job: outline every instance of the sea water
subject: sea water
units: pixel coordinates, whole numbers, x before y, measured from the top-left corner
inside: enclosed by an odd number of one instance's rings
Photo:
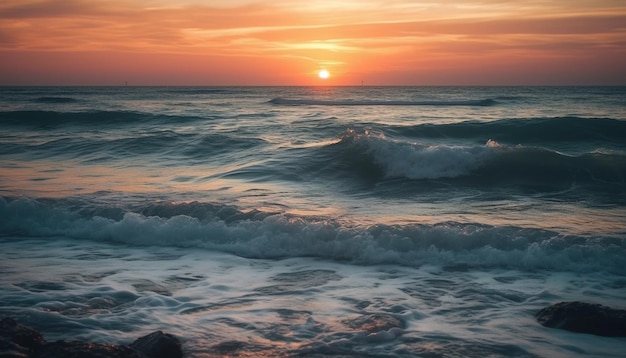
[[[158,329],[179,336],[189,357],[237,356],[246,357],[308,356],[381,357],[624,357],[625,338],[610,338],[546,328],[535,322],[534,313],[553,302],[578,300],[626,309],[626,87],[368,87],[28,87],[0,88],[0,313],[40,330],[48,340],[83,339],[106,343],[126,343]],[[392,324],[375,324],[376,317]]]

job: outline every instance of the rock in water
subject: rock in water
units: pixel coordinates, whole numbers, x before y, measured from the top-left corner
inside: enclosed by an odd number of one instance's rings
[[[22,325],[10,318],[0,318],[0,357],[5,358],[126,358],[183,358],[182,346],[179,340],[172,335],[159,331],[154,332],[138,339],[130,345],[118,345],[76,341],[65,341],[47,342],[38,331]]]
[[[540,310],[536,315],[536,318],[539,323],[547,327],[562,329],[582,333],[586,333],[603,336],[618,337],[626,337],[626,310],[621,310],[615,309],[598,304],[594,304],[581,302],[561,302]]]
[[[134,342],[129,346],[150,358],[179,358],[183,357],[182,346],[180,342],[177,338],[170,334],[165,333],[161,331],[156,331],[148,335],[140,338]]]
[[[391,315],[382,313],[375,313],[362,316],[354,319],[350,319],[341,321],[350,328],[361,330],[371,333],[376,333],[382,331],[386,331],[395,328],[402,329],[406,328],[404,322]]]
[[[28,327],[21,325],[9,317],[0,319],[0,357],[26,357],[31,353],[38,349],[46,342],[40,333]]]

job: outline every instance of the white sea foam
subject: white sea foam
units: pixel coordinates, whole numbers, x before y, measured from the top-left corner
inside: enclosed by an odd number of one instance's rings
[[[389,177],[399,177],[413,179],[425,179],[452,178],[468,174],[473,170],[479,167],[486,161],[494,157],[494,141],[490,141],[484,146],[436,145],[429,145],[389,139],[384,134],[367,131],[361,134],[351,130],[344,136],[366,147],[366,151],[372,155],[376,164],[384,169],[385,175]]]
[[[64,209],[50,207],[31,200],[21,199],[8,202],[0,199],[0,213],[6,220],[0,226],[2,234],[42,237],[55,237],[62,236],[97,242],[115,242],[138,246],[189,247],[227,252],[246,257],[259,258],[271,258],[311,256],[352,262],[366,265],[387,264],[399,264],[418,267],[425,264],[450,265],[468,265],[472,267],[500,267],[524,269],[564,269],[582,272],[600,270],[623,272],[624,239],[616,238],[572,238],[549,231],[523,228],[453,223],[426,225],[351,227],[329,219],[300,217],[281,214],[275,214],[255,219],[244,219],[227,222],[209,213],[197,213],[214,219],[204,220],[192,216],[180,214],[169,217],[151,216],[128,212],[119,220],[97,216],[85,217]]]
[[[289,258],[281,260],[255,260],[207,251],[166,247],[133,247],[63,239],[6,237],[0,240],[0,265],[3,275],[0,285],[0,314],[16,315],[21,322],[39,329],[49,341],[72,338],[111,343],[127,343],[154,330],[164,330],[181,338],[187,355],[197,357],[234,354],[262,356],[345,355],[381,355],[401,358],[408,355],[471,356],[478,353],[494,356],[618,356],[624,340],[571,333],[542,327],[533,318],[534,313],[557,300],[596,300],[617,307],[623,302],[619,284],[622,277],[593,272],[584,276],[573,273],[536,271],[529,272],[497,268],[476,270],[468,267],[444,268],[438,265],[426,265],[416,268],[387,265],[358,266],[308,258]]]

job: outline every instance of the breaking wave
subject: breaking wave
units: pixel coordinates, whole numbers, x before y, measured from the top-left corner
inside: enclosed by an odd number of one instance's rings
[[[424,179],[459,178],[480,179],[490,184],[498,181],[504,183],[540,182],[544,183],[563,182],[615,184],[623,187],[626,183],[626,154],[621,152],[610,152],[596,151],[579,155],[569,155],[543,147],[517,145],[513,146],[503,145],[494,140],[489,140],[480,145],[425,144],[387,138],[384,134],[367,131],[360,133],[349,129],[337,144],[328,145],[334,151],[338,151],[336,158],[343,161],[350,170],[366,167],[377,168],[379,171],[370,171],[371,175],[380,175],[391,178]]]
[[[85,207],[65,199],[43,200],[0,198],[0,214],[4,218],[0,225],[0,235],[4,237],[67,237],[75,239],[118,243],[136,246],[153,246],[194,248],[232,253],[244,257],[270,259],[293,257],[316,257],[364,265],[397,264],[416,267],[427,264],[448,266],[497,267],[520,269],[545,269],[581,271],[607,271],[625,274],[626,238],[569,236],[546,230],[506,226],[502,227],[479,224],[444,222],[439,224],[375,225],[367,227],[346,225],[327,218],[316,218],[255,211],[243,212],[232,206],[196,202],[179,204],[157,203],[130,210],[116,207]]]

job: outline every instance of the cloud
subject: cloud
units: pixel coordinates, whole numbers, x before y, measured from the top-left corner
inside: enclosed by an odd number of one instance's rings
[[[242,39],[254,39],[258,45],[262,42],[292,44],[286,47],[309,47],[314,43],[334,43],[347,50],[354,50],[347,41],[363,42],[368,39],[380,43],[379,38],[395,39],[455,35],[461,37],[492,36],[514,34],[621,34],[625,34],[626,10],[616,14],[598,15],[571,15],[549,14],[506,17],[492,15],[513,12],[515,3],[506,1],[474,2],[454,2],[443,4],[415,3],[411,1],[329,1],[305,2],[299,1],[255,3],[243,2],[227,7],[193,2],[173,7],[164,6],[171,3],[163,1],[152,8],[141,2],[97,1],[72,0],[27,2],[7,0],[0,8],[0,44],[6,49],[54,49],[62,50],[135,49],[142,51],[192,52],[200,48],[235,46]],[[532,2],[518,8],[534,8],[545,2]],[[440,14],[448,9],[446,17]]]
[[[0,7],[0,18],[25,19],[48,18],[61,18],[71,16],[78,16],[88,14],[102,13],[103,9],[97,9],[95,1],[89,2],[78,0],[72,0],[56,1],[52,0],[42,1],[21,1],[7,0]]]
[[[462,67],[466,64],[490,61],[507,61],[514,57],[532,63],[548,58],[569,61],[575,56],[588,58],[588,52],[611,57],[626,57],[626,7],[610,0],[573,0],[568,2],[544,0],[515,1],[511,0],[463,0],[440,2],[418,2],[406,0],[306,0],[232,0],[227,2],[215,0],[88,0],[5,0],[0,3],[0,51],[33,53],[75,53],[77,57],[89,52],[106,52],[111,59],[115,59],[114,53],[133,53],[158,56],[169,54],[196,56],[213,59],[220,66],[235,65],[234,58],[256,59],[257,64],[280,60],[283,68],[292,60],[294,66],[333,64],[335,73],[357,71],[360,66],[407,70],[441,65]],[[197,57],[183,57],[176,61],[196,61]],[[454,65],[453,59],[464,63]],[[69,57],[59,56],[59,61]]]

